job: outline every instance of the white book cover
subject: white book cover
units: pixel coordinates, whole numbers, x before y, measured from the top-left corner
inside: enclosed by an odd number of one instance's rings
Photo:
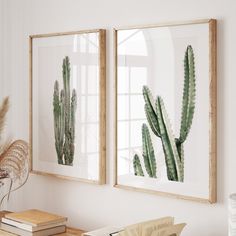
[[[66,221],[57,223],[53,223],[48,225],[36,226],[29,225],[24,223],[19,222],[3,217],[2,220],[3,223],[14,226],[21,229],[28,231],[33,232],[46,229],[55,227],[65,225],[66,223]]]
[[[34,232],[27,231],[16,227],[14,226],[8,225],[4,223],[1,223],[1,229],[8,232],[21,236],[46,236],[53,235],[61,233],[64,233],[66,229],[66,226],[59,226],[47,229],[41,230]]]
[[[83,236],[112,236],[122,231],[124,229],[120,227],[107,226],[105,227],[91,231],[84,233],[83,232]]]

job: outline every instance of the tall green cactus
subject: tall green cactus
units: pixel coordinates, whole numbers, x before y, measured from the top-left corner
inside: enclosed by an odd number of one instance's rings
[[[156,161],[153,147],[150,135],[149,130],[146,124],[143,124],[142,127],[142,138],[143,154],[142,154],[144,161],[145,168],[147,173],[149,177],[154,178],[156,178]],[[136,153],[133,160],[134,174],[140,176],[144,176],[143,170],[141,164],[139,156]]]
[[[77,97],[75,89],[73,89],[71,97],[70,92],[71,94],[70,87],[70,66],[69,57],[66,56],[63,60],[63,72],[62,70],[63,78],[63,88],[60,92],[60,98],[59,95],[59,84],[57,80],[55,81],[54,88],[53,100],[54,124],[55,146],[58,160],[58,164],[73,165],[74,153],[75,126],[75,115],[77,104]]]
[[[183,145],[189,133],[191,126],[193,118],[195,107],[195,96],[196,92],[195,73],[194,55],[192,47],[188,46],[185,53],[184,62],[184,69],[185,73],[184,78],[184,84],[182,102],[182,110],[181,121],[180,134],[179,138],[175,138],[172,130],[166,110],[164,104],[164,102],[160,96],[158,96],[154,105],[153,98],[151,92],[147,86],[143,86],[143,94],[145,102],[145,111],[147,120],[151,129],[155,135],[161,139],[164,153],[167,170],[167,176],[169,180],[183,182],[184,180],[184,150]]]

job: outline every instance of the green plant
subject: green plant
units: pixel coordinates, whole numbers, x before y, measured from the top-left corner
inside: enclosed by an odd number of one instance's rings
[[[143,170],[141,164],[139,157],[136,153],[134,156],[133,162],[134,172],[134,174],[137,176],[144,176]]]
[[[150,135],[149,130],[146,124],[143,124],[142,127],[142,140],[143,154],[142,154],[146,171],[150,178],[156,178],[156,161],[153,147]],[[144,176],[143,170],[141,164],[139,156],[136,153],[133,160],[134,174],[140,176]]]
[[[53,102],[54,124],[55,146],[58,160],[58,164],[73,165],[74,153],[75,126],[75,116],[77,104],[77,97],[75,89],[73,89],[71,97],[70,82],[70,66],[69,57],[66,56],[63,60],[63,72],[62,70],[63,78],[63,89],[59,92],[59,84],[57,80],[55,82],[54,87]]]
[[[196,91],[195,74],[194,55],[192,47],[188,46],[185,53],[184,62],[184,82],[182,102],[182,107],[181,122],[179,138],[175,138],[174,136],[164,104],[164,102],[160,96],[158,95],[154,105],[154,101],[150,89],[146,86],[143,87],[143,94],[145,102],[145,107],[144,107],[147,120],[151,129],[155,135],[161,139],[164,153],[167,170],[167,176],[169,180],[183,182],[184,180],[184,150],[183,145],[189,133],[191,126],[193,118],[195,107],[195,97]]]

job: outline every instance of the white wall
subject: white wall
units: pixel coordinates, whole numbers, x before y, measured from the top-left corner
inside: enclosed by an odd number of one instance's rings
[[[5,90],[11,97],[12,103],[8,131],[16,137],[28,139],[28,35],[33,34],[99,28],[107,28],[107,111],[107,186],[94,186],[82,183],[31,175],[27,184],[20,190],[12,195],[8,207],[13,210],[21,210],[27,208],[39,208],[69,216],[69,225],[89,230],[109,224],[124,225],[144,220],[170,215],[175,216],[178,222],[187,222],[187,227],[183,236],[222,236],[227,235],[227,198],[230,193],[236,191],[235,178],[236,159],[235,150],[236,140],[235,136],[236,126],[236,95],[235,91],[236,85],[235,73],[236,51],[236,29],[235,25],[236,19],[236,2],[232,0],[180,0],[176,1],[168,0],[96,0],[65,0],[0,0],[3,5],[5,22],[1,36],[4,42],[4,54],[0,54],[5,61],[3,70],[4,82],[1,77],[1,85],[5,82]],[[114,141],[113,132],[113,86],[114,80],[113,76],[112,27],[148,24],[170,21],[195,19],[200,18],[218,18],[218,203],[213,205],[202,204],[193,202],[162,197],[112,188]]]
[[[2,79],[3,75],[3,70],[2,72],[3,66],[3,24],[4,26],[3,19],[3,11],[4,13],[3,5],[3,1],[0,1],[0,36],[1,34],[0,41],[0,56],[1,54],[0,59],[0,77],[1,83],[0,90],[0,94],[2,94],[3,90],[3,86],[2,82],[3,78]],[[0,98],[2,98],[2,95],[0,95]]]

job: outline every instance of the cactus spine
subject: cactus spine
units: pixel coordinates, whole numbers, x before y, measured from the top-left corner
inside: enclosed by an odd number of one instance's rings
[[[54,88],[53,100],[54,124],[55,146],[58,160],[58,164],[73,165],[74,153],[75,126],[75,115],[77,104],[77,97],[75,89],[73,89],[71,97],[70,92],[71,94],[70,87],[70,66],[69,57],[65,57],[63,60],[63,72],[62,70],[63,78],[63,88],[60,92],[60,97],[59,94],[59,84],[57,80],[55,81]]]
[[[151,129],[155,135],[161,139],[164,153],[167,170],[167,176],[169,180],[183,182],[184,180],[184,150],[183,145],[189,133],[191,126],[193,118],[195,107],[195,97],[196,91],[195,74],[194,55],[192,47],[188,46],[185,53],[184,62],[184,69],[185,73],[184,78],[184,84],[182,102],[182,110],[181,119],[180,134],[179,138],[175,138],[169,121],[168,115],[164,106],[164,102],[160,96],[158,96],[154,105],[153,98],[151,92],[147,86],[143,86],[143,94],[145,102],[145,107],[144,107],[147,120]]]
[[[146,124],[143,124],[142,127],[142,138],[143,154],[142,154],[144,161],[145,168],[148,175],[152,178],[156,178],[156,161],[153,147],[150,135],[149,130]],[[134,171],[135,175],[142,176],[144,176],[143,170],[141,164],[139,156],[136,153],[133,160]]]

